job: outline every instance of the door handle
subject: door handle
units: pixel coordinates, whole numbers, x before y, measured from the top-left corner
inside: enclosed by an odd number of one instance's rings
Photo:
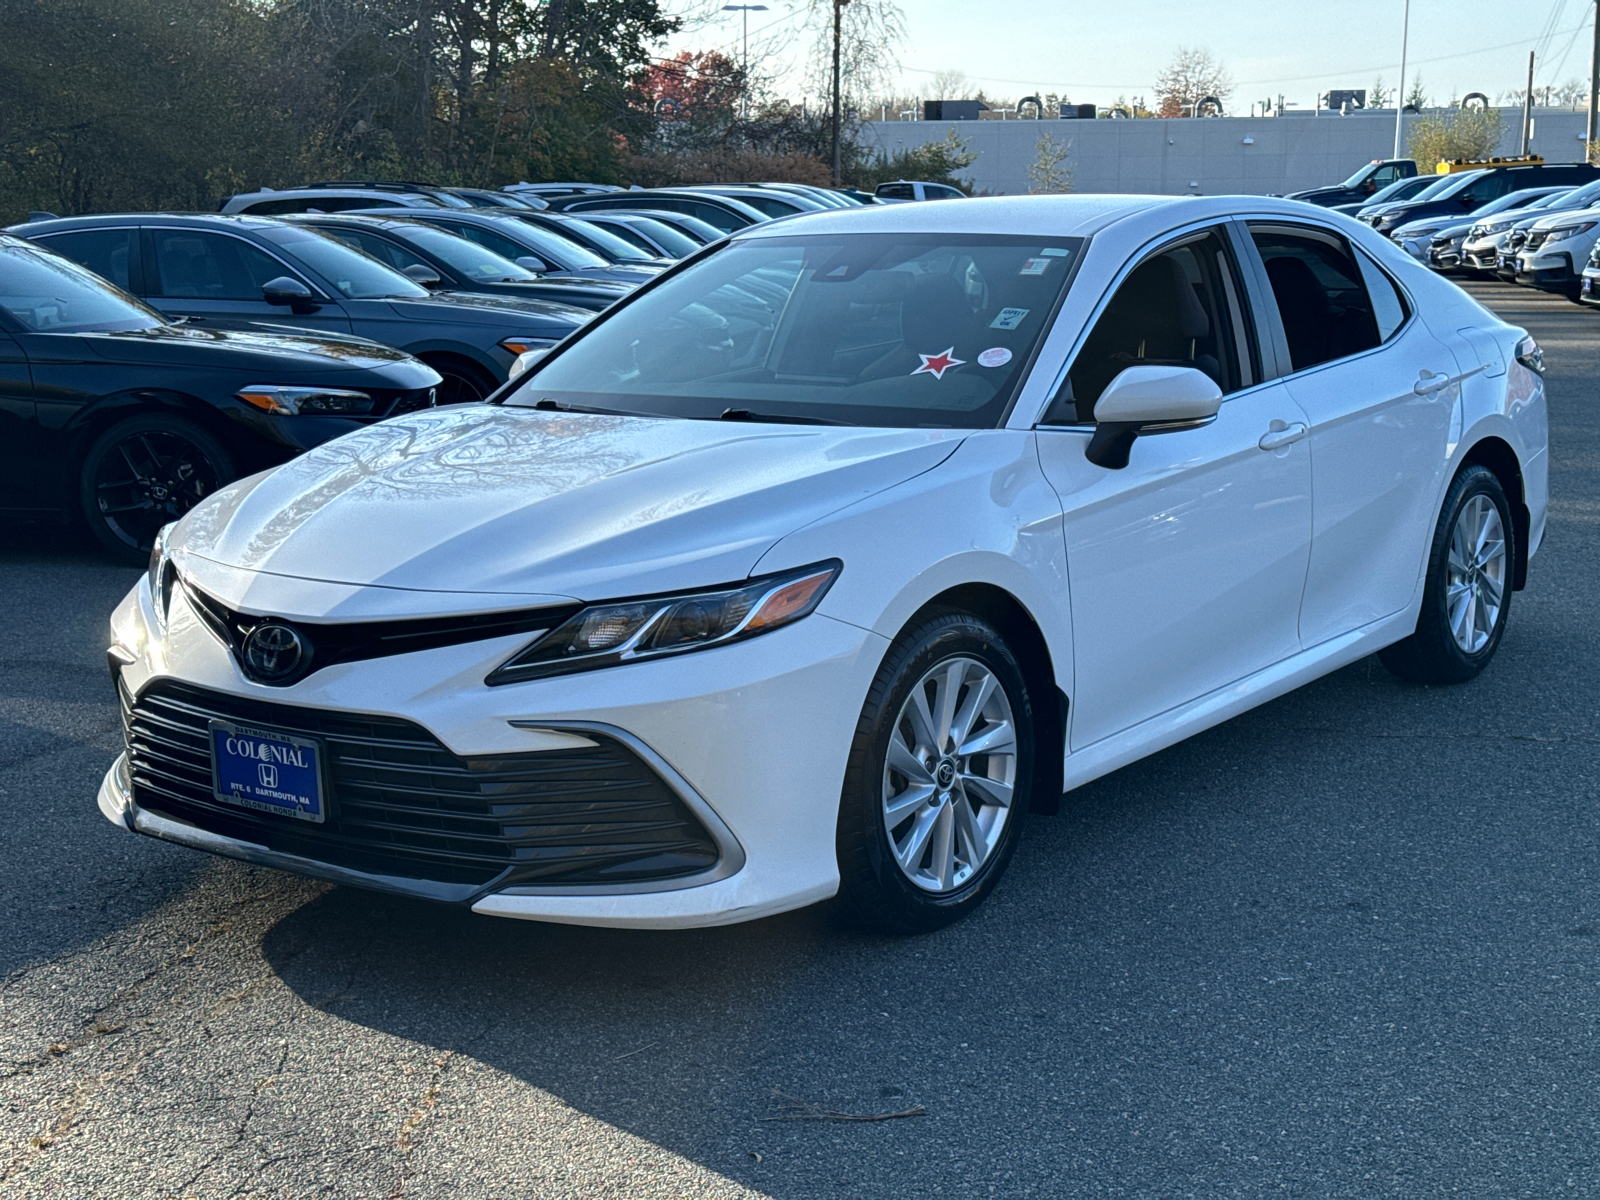
[[[1304,438],[1309,430],[1303,422],[1296,422],[1286,425],[1282,422],[1274,420],[1274,428],[1262,436],[1257,445],[1263,450],[1271,451],[1286,447]]]
[[[1419,379],[1414,385],[1413,390],[1417,395],[1424,396],[1433,394],[1449,386],[1452,381],[1450,376],[1446,374],[1436,374],[1424,368],[1420,373]]]

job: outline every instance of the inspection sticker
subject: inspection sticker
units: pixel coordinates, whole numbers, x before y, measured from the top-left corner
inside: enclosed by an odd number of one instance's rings
[[[910,374],[915,375],[925,373],[931,374],[937,379],[941,379],[944,372],[956,365],[961,365],[966,361],[954,357],[953,346],[936,355],[918,354],[922,364]]]
[[[1013,330],[1019,327],[1031,310],[1025,308],[1008,307],[1002,308],[990,324],[990,328],[1001,330]]]
[[[977,362],[982,366],[988,368],[994,368],[1002,366],[1010,362],[1013,356],[1010,349],[1003,347],[994,347],[985,350],[977,356]]]
[[[1038,257],[1026,260],[1019,271],[1019,275],[1043,275],[1050,265],[1053,259],[1046,257]]]

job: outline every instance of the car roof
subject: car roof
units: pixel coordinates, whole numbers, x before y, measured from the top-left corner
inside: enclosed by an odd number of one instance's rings
[[[109,225],[141,224],[158,227],[165,226],[260,230],[284,227],[285,223],[278,218],[245,214],[225,214],[206,212],[125,212],[66,217],[27,223],[9,228],[25,237],[54,232]]]
[[[1263,196],[1198,196],[1094,194],[977,197],[960,207],[935,204],[876,206],[801,214],[734,232],[732,239],[790,236],[797,233],[870,232],[1024,235],[1059,237],[1086,237],[1127,219],[1171,209],[1171,225],[1214,218],[1221,219],[1241,211],[1329,222],[1352,223],[1349,218],[1310,204]]]

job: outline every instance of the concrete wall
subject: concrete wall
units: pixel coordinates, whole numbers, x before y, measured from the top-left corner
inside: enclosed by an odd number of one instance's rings
[[[1279,194],[1339,182],[1368,160],[1392,156],[1395,118],[1390,114],[1162,119],[868,122],[863,140],[890,153],[943,139],[951,129],[979,156],[965,174],[978,192],[1019,195],[1028,192],[1027,168],[1036,160],[1038,139],[1046,133],[1068,148],[1075,192],[1182,194]],[[1585,114],[1553,109],[1537,109],[1532,149],[1551,161],[1582,161]],[[1498,154],[1517,154],[1520,148],[1520,109],[1503,109],[1505,136]]]

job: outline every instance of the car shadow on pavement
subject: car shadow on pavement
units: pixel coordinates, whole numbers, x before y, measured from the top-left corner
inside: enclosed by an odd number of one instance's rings
[[[1324,756],[1304,748],[1303,726],[1315,713],[1399,688],[1380,668],[1363,664],[1075,792],[1057,818],[1035,818],[1005,882],[973,918],[932,936],[894,939],[839,928],[823,906],[734,927],[688,931],[615,931],[482,918],[467,911],[337,888],[280,919],[263,941],[266,961],[302,1000],[356,1026],[472,1060],[509,1079],[456,1110],[494,1110],[531,1084],[551,1107],[567,1106],[770,1196],[928,1194],[968,1163],[974,1191],[1055,1193],[1063,1166],[1121,1146],[1153,1195],[1190,1184],[1216,1148],[1199,1128],[1275,1089],[1284,1064],[1239,1048],[1238,1021],[1331,1029],[1339,998],[1262,984],[1270,976],[1340,975],[1340,960],[1365,954],[1375,883],[1316,861],[1341,845],[1338,816],[1325,812],[1302,831],[1293,824],[1341,788],[1343,750]],[[874,1121],[796,1120],[792,1100],[848,1116],[880,1117],[924,1106],[927,1115]],[[1281,766],[1296,747],[1334,782],[1326,789]]]

